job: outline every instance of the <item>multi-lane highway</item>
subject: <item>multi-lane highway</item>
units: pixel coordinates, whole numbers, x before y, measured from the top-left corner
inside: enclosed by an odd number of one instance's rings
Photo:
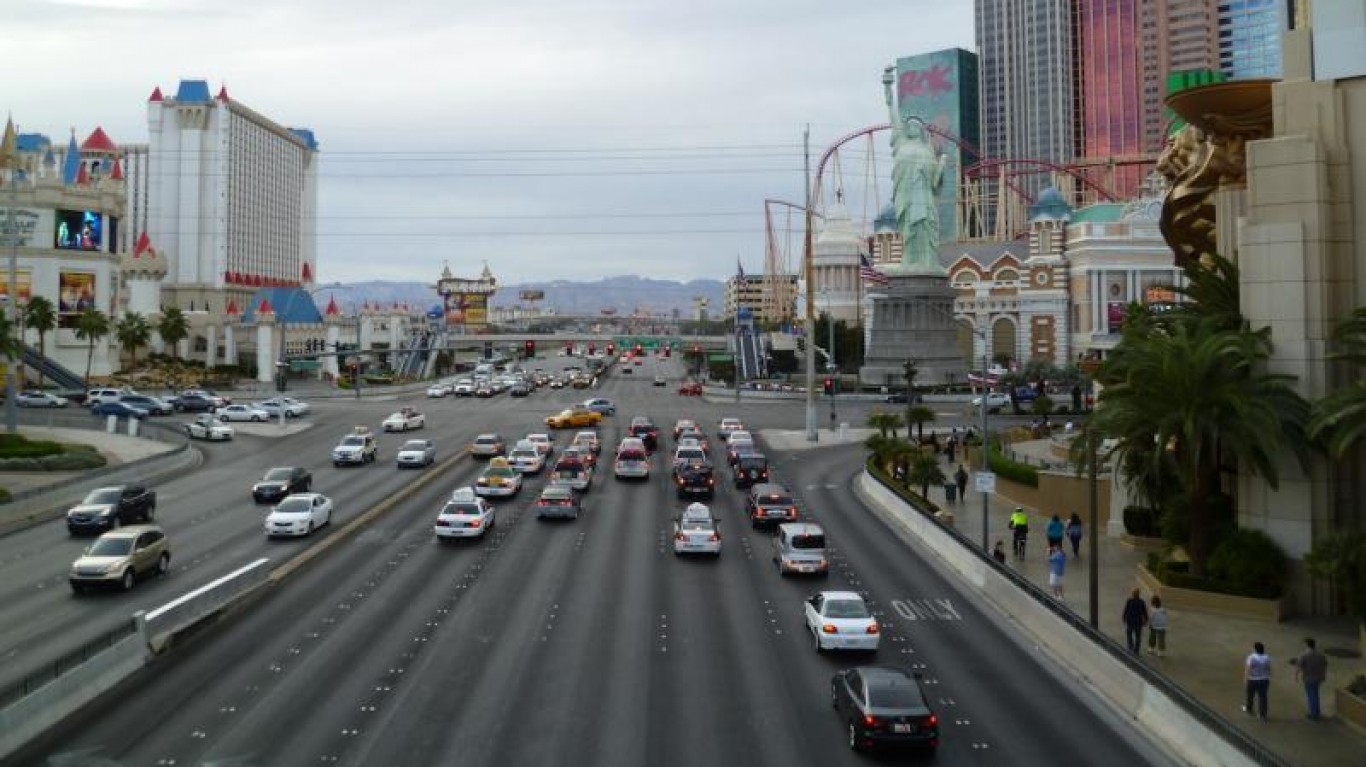
[[[939,763],[993,765],[1166,763],[1128,724],[1114,721],[1077,682],[931,566],[858,504],[850,489],[862,451],[850,446],[771,455],[777,479],[794,489],[803,514],[824,524],[835,551],[833,572],[825,580],[782,579],[769,559],[768,536],[743,522],[741,492],[722,487],[712,505],[722,522],[723,552],[718,560],[678,560],[671,551],[670,521],[685,502],[675,498],[660,454],[651,481],[625,485],[602,472],[586,497],[587,513],[575,522],[539,522],[525,509],[545,480],[533,478],[517,499],[499,504],[497,523],[486,540],[440,546],[430,530],[442,498],[475,478],[480,464],[467,460],[225,623],[194,637],[15,757],[14,764],[240,765],[790,765],[858,763],[829,704],[829,676],[841,667],[872,662],[907,664],[922,673],[943,724]],[[392,468],[398,435],[381,436],[382,460],[373,466],[337,471],[327,461],[332,443],[354,423],[376,424],[399,403],[317,403],[314,428],[284,438],[244,437],[237,444],[212,446],[204,469],[161,487],[160,518],[178,554],[176,572],[128,593],[73,599],[62,578],[77,547],[53,524],[0,540],[0,596],[7,604],[0,640],[11,658],[31,659],[81,627],[154,605],[262,554],[282,561],[310,542],[265,542],[248,486],[266,467],[300,462],[315,469],[315,489],[335,497],[341,522],[390,495],[417,474]],[[647,375],[609,377],[593,395],[614,398],[621,409],[602,429],[607,454],[633,415],[649,415],[666,431],[679,416],[712,425],[723,415],[738,415],[755,428],[793,428],[802,422],[801,404],[710,404],[653,386]],[[497,430],[510,439],[540,428],[541,417],[589,393],[542,390],[525,399],[417,401],[428,415],[428,433],[448,455],[481,431]],[[877,659],[816,654],[802,623],[802,599],[822,587],[864,591],[885,627]]]

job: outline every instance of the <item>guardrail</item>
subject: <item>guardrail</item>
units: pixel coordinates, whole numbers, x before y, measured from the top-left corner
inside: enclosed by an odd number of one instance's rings
[[[1134,659],[1129,650],[1053,599],[1048,593],[1014,570],[995,561],[975,542],[953,527],[940,521],[906,496],[906,492],[871,464],[863,475],[890,496],[914,510],[921,522],[913,527],[915,534],[944,557],[945,562],[1016,620],[1037,631],[1039,644],[1046,644],[1052,639],[1068,645],[1060,648],[1079,668],[1084,664],[1098,688],[1108,683],[1123,691],[1115,703],[1137,719],[1152,725],[1152,730],[1187,756],[1196,753],[1195,763],[1231,764],[1230,760],[1216,757],[1216,745],[1200,741],[1175,718],[1181,714],[1245,758],[1249,763],[1269,767],[1291,767],[1291,763],[1252,738],[1162,674]],[[1008,599],[992,599],[993,579],[1010,589]],[[1081,637],[1092,650],[1090,654],[1080,652],[1074,641]],[[1061,628],[1038,619],[1042,616],[1063,623]],[[1019,602],[1021,591],[1029,602]],[[957,544],[951,555],[947,547]]]
[[[232,603],[239,596],[266,582],[269,578],[268,559],[261,558],[237,570],[183,595],[172,601],[150,611],[139,611],[132,617],[137,630],[153,653],[161,653],[176,634],[210,616]]]
[[[48,684],[94,657],[102,653],[122,640],[137,633],[137,628],[133,620],[129,620],[93,638],[78,648],[33,670],[22,678],[0,689],[0,709],[3,709]]]

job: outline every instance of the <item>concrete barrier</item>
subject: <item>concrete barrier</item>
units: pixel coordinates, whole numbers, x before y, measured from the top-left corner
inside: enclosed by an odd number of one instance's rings
[[[996,610],[1017,622],[1042,649],[1067,662],[1059,664],[1083,681],[1122,714],[1138,722],[1148,734],[1188,763],[1239,767],[1259,764],[1196,717],[1187,706],[1156,686],[1100,645],[1079,637],[1076,627],[1039,601],[1021,597],[1019,586],[973,550],[969,550],[954,536],[918,512],[908,509],[902,499],[864,471],[855,484],[856,493],[874,512],[902,536],[919,542],[949,569],[991,603]]]
[[[261,558],[229,574],[217,579],[151,611],[139,611],[134,616],[138,632],[151,652],[160,653],[177,633],[190,627],[230,605],[243,594],[266,582],[270,575],[269,559]]]
[[[149,656],[147,646],[140,636],[135,633],[127,636],[6,707],[0,710],[0,760],[5,759],[32,739],[141,669]]]

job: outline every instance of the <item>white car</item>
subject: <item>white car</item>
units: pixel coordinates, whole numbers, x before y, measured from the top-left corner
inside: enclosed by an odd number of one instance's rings
[[[24,391],[17,395],[15,402],[18,407],[33,408],[63,408],[67,406],[68,400],[48,392],[36,391]]]
[[[718,434],[723,441],[728,439],[732,432],[740,431],[744,431],[745,427],[743,423],[740,419],[731,417],[721,419],[717,430]]]
[[[398,449],[396,461],[398,468],[414,467],[421,468],[432,464],[435,459],[435,447],[431,440],[408,440]]]
[[[442,542],[454,538],[483,537],[495,523],[495,512],[492,505],[478,496],[473,488],[463,487],[454,491],[451,498],[443,507],[438,514],[434,529],[437,540]]]
[[[309,535],[315,530],[330,523],[333,506],[329,498],[319,493],[296,493],[288,496],[275,506],[265,518],[264,526],[267,537]]]
[[[475,389],[475,384],[473,380],[469,378],[463,378],[456,381],[452,388],[452,394],[455,396],[473,396]]]
[[[410,408],[406,408],[392,414],[382,422],[383,430],[387,432],[406,431],[425,428],[425,416]]]
[[[623,440],[617,451],[613,466],[614,475],[616,479],[648,479],[650,472],[650,461],[649,454],[641,440],[634,438],[628,438]]]
[[[241,404],[232,404],[217,409],[213,412],[220,420],[233,422],[237,421],[258,422],[266,422],[270,420],[270,413],[258,407]]]
[[[296,405],[282,399],[270,399],[263,401],[254,403],[253,407],[267,412],[272,419],[278,420],[282,412],[286,418],[295,418],[303,414],[304,411]]]
[[[706,505],[701,503],[691,503],[674,522],[674,551],[676,555],[702,553],[720,557],[721,541],[717,522]]]
[[[234,429],[222,421],[208,414],[202,414],[193,421],[184,425],[185,432],[191,439],[202,439],[211,441],[222,440],[232,440],[235,435]]]
[[[998,410],[1011,405],[1011,400],[1010,395],[1006,393],[991,392],[986,395],[987,406],[989,411]],[[982,398],[980,396],[973,399],[971,403],[974,408],[980,408],[982,404]]]
[[[805,601],[805,623],[813,638],[817,652],[836,649],[876,652],[880,642],[880,626],[859,594],[851,591],[822,591]]]
[[[442,398],[449,396],[453,393],[453,388],[451,385],[438,383],[428,387],[426,391],[426,396],[430,398]]]
[[[543,433],[530,433],[525,436],[524,440],[533,443],[541,454],[547,458],[554,452],[553,441],[549,434]]]
[[[277,398],[293,410],[299,416],[305,415],[312,411],[309,403],[287,396],[282,396]]]
[[[476,496],[503,497],[515,496],[520,490],[522,485],[522,475],[512,467],[505,457],[494,457],[477,479],[475,490]]]
[[[547,457],[532,443],[523,439],[507,454],[508,464],[518,472],[524,474],[539,474],[544,468]]]

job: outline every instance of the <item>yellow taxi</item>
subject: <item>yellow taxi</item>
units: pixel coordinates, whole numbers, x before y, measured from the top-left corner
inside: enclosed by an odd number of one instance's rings
[[[510,497],[515,495],[520,491],[522,484],[522,475],[514,469],[506,458],[502,456],[491,458],[488,465],[478,477],[475,487],[475,495],[482,497]]]
[[[558,414],[546,417],[544,422],[547,427],[558,429],[567,428],[590,427],[599,425],[603,419],[603,414],[581,407],[576,407],[563,410]]]

